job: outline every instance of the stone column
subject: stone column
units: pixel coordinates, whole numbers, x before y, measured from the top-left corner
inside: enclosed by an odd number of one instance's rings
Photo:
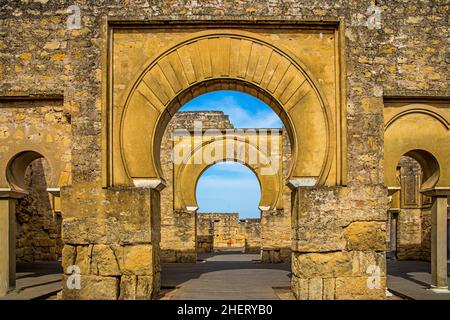
[[[156,297],[160,287],[160,232],[161,228],[160,215],[160,189],[148,187],[115,187],[103,189],[96,182],[86,183],[77,183],[61,188],[61,208],[64,221],[63,228],[63,240],[65,244],[62,253],[62,264],[64,272],[62,299],[98,300],[133,299],[151,299]]]
[[[290,213],[286,212],[282,209],[271,209],[264,207],[260,207],[261,213],[261,261],[264,263],[275,263],[290,262],[291,254],[290,246],[291,244],[291,238]]]
[[[15,285],[16,271],[16,260],[15,247],[16,243],[15,238],[15,199],[6,197],[8,198],[0,198],[0,296],[3,296],[7,294],[9,290],[14,289]]]
[[[432,276],[431,285],[431,290],[438,292],[448,292],[447,267],[447,207],[448,203],[446,195],[433,195],[432,202],[432,208],[431,212],[432,218],[431,252],[431,272]]]
[[[351,197],[348,187],[340,187],[314,186],[312,187],[299,187],[293,190],[292,217],[292,237],[292,274],[291,283],[294,296],[300,300],[322,300],[386,299],[386,207],[381,205],[381,201],[374,203],[362,203],[361,194]],[[381,186],[365,187],[365,193],[373,195],[374,199],[380,199],[385,193],[385,189]]]
[[[195,263],[197,259],[196,250],[196,223],[197,207],[188,206],[186,209],[177,209],[171,210],[171,217],[165,217],[166,219],[165,224],[161,227],[165,234],[164,236],[165,240],[161,249],[161,261],[165,263]]]

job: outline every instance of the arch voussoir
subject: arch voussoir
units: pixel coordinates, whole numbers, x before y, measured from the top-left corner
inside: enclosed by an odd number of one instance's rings
[[[336,143],[333,125],[333,116],[317,83],[305,66],[292,55],[271,44],[265,39],[248,32],[226,31],[209,31],[198,33],[175,46],[168,49],[150,63],[138,78],[129,95],[121,117],[121,126],[119,134],[122,165],[129,178],[124,181],[118,181],[126,184],[136,178],[142,179],[159,180],[163,179],[159,162],[159,141],[170,117],[184,104],[194,97],[206,92],[218,90],[236,90],[254,95],[270,105],[282,119],[289,133],[293,150],[293,164],[290,175],[290,179],[312,178],[318,184],[325,184],[330,170]],[[127,109],[141,109],[142,97],[136,95],[135,90],[145,97],[147,107],[155,109],[150,118],[142,108],[143,116],[147,115],[146,121],[141,121]],[[144,126],[144,122],[152,130],[152,143],[145,139],[135,139],[132,135],[149,131],[135,127],[137,123]],[[136,163],[135,159],[148,159],[145,165]],[[149,151],[149,144],[153,150],[150,159],[144,153]],[[299,154],[300,147],[303,155]]]

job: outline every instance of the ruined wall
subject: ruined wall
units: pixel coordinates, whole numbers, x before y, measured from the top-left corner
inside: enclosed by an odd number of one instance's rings
[[[239,220],[239,213],[197,213],[197,244],[198,252],[211,252],[215,250],[221,250],[233,248],[239,248],[248,253],[260,253],[261,247],[261,223],[260,219],[245,219]]]
[[[431,243],[431,219],[430,198],[425,196],[420,193],[421,181],[423,173],[419,163],[410,157],[402,157],[399,162],[401,183],[400,202],[400,210],[398,214],[397,231],[396,257],[401,260],[421,260],[430,261],[431,257],[431,253],[430,249]]]
[[[201,112],[179,112],[172,118],[167,127],[161,145],[161,161],[164,177],[166,181],[166,188],[162,190],[161,195],[161,262],[194,262],[197,260],[196,255],[196,245],[195,232],[196,228],[195,211],[186,211],[174,210],[173,187],[173,165],[172,158],[173,142],[172,135],[174,130],[179,129],[194,130],[194,121],[200,121],[203,129],[214,128],[233,128],[227,115],[219,111],[205,111]]]
[[[214,224],[213,220],[204,216],[204,214],[197,214],[197,232],[196,247],[197,253],[213,252],[214,248]]]
[[[63,195],[77,205],[66,205],[63,197],[63,219],[70,218],[69,222],[63,222],[63,235],[68,252],[74,252],[77,247],[115,245],[121,242],[117,239],[106,239],[102,231],[114,221],[111,216],[126,224],[135,217],[131,214],[128,219],[118,213],[128,212],[121,205],[102,208],[90,202],[100,203],[118,191],[102,189],[101,123],[102,81],[102,17],[142,20],[166,19],[210,20],[240,19],[251,21],[266,19],[299,21],[306,20],[326,21],[342,18],[345,24],[345,48],[346,64],[345,77],[347,104],[346,125],[348,144],[345,157],[348,165],[348,183],[345,187],[327,188],[298,188],[294,191],[293,260],[293,290],[297,299],[383,299],[385,295],[385,225],[387,205],[387,194],[383,182],[383,94],[450,96],[448,80],[449,68],[446,58],[449,4],[445,1],[422,2],[400,1],[377,1],[380,16],[379,24],[373,25],[367,23],[374,13],[373,1],[340,0],[300,1],[221,1],[211,0],[199,2],[182,1],[176,2],[118,1],[111,3],[88,0],[77,2],[81,12],[81,28],[67,28],[69,2],[60,0],[34,2],[6,0],[2,2],[0,13],[0,94],[23,92],[56,92],[64,94],[65,108],[72,116],[73,142],[72,146],[73,184],[64,190]],[[137,286],[123,273],[98,272],[94,269],[83,269],[83,287],[77,294],[77,298],[119,299],[118,285],[133,288]],[[367,289],[367,267],[373,264],[381,268],[381,289]],[[149,266],[149,260],[132,259],[126,270],[132,275],[139,273],[139,266]],[[149,297],[158,287],[155,281],[149,287],[139,286],[142,296]],[[158,241],[145,238],[145,242],[157,257]],[[156,278],[158,271],[156,262],[147,271]],[[158,208],[146,208],[148,214],[159,215]],[[121,298],[137,297],[121,290]],[[130,239],[129,246],[141,247],[136,240]],[[104,266],[112,266],[114,260],[104,260]],[[90,258],[80,255],[80,262],[88,262]],[[133,202],[141,198],[137,195],[127,199]],[[135,231],[146,225],[142,221]],[[65,288],[65,295],[73,294]]]
[[[53,197],[47,192],[46,175],[50,169],[47,162],[43,158],[33,161],[26,171],[25,181],[29,191],[29,194],[18,200],[16,208],[16,260],[20,263],[25,263],[37,261],[53,261],[58,260],[61,256],[62,245],[61,232],[61,225],[62,221],[61,216],[53,211],[51,202]]]
[[[240,220],[241,232],[244,236],[245,241],[244,252],[247,253],[254,253],[261,254],[261,219],[257,218],[248,218],[246,219]],[[285,229],[288,230],[288,228]]]
[[[212,221],[212,230],[214,238],[213,242],[213,246],[214,250],[218,250],[230,248],[245,248],[245,237],[241,230],[241,226],[238,213],[198,213],[197,220],[208,220]],[[197,229],[197,232],[202,231],[202,230]]]

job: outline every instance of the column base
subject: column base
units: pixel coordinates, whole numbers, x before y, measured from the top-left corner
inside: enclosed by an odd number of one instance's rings
[[[432,292],[441,294],[442,293],[450,294],[450,291],[448,287],[435,287],[431,286],[428,290],[432,291]]]

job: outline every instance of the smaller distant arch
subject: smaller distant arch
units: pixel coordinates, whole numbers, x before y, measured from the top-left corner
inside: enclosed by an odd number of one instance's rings
[[[423,173],[421,189],[426,190],[432,189],[436,185],[439,180],[440,174],[440,168],[439,163],[435,156],[431,153],[425,150],[419,149],[415,149],[407,152],[402,156],[410,157],[417,161],[421,167]]]
[[[28,150],[26,151],[21,151],[11,158],[7,165],[6,170],[6,178],[9,185],[12,190],[23,193],[27,193],[27,187],[25,183],[25,177],[26,171],[29,165],[34,161],[41,158],[49,161],[46,157],[39,152],[32,150]]]

